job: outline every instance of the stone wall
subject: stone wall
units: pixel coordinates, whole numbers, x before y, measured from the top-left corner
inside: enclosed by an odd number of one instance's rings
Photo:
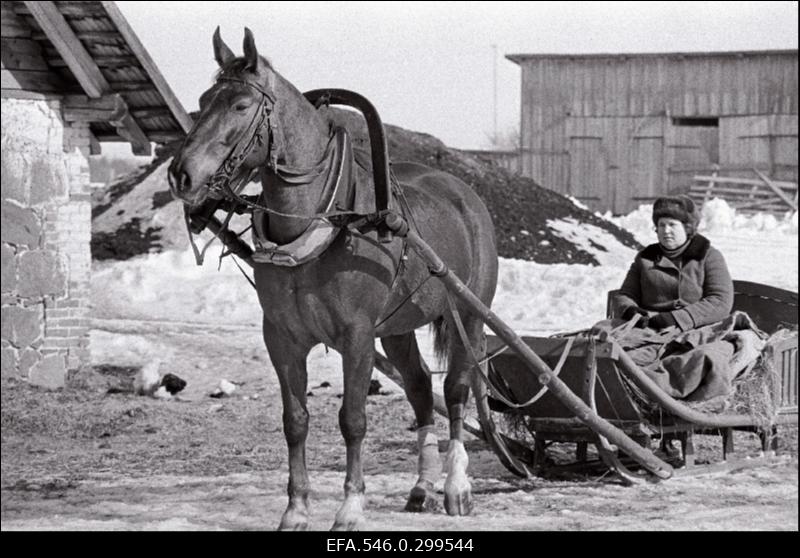
[[[7,98],[4,91],[2,102],[2,294],[2,377],[19,377],[47,387],[63,387],[67,373],[89,363],[89,320],[88,311],[91,257],[90,250],[91,218],[88,159],[90,134],[86,124],[64,124],[58,99],[29,99]]]

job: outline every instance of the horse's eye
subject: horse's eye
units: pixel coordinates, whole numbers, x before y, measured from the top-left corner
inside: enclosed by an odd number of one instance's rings
[[[234,110],[238,112],[242,112],[247,110],[251,105],[248,103],[238,103],[234,106]]]

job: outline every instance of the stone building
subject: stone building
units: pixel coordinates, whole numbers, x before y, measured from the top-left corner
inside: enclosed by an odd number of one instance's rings
[[[152,143],[164,143],[182,138],[192,122],[114,2],[35,2],[3,1],[0,5],[2,20],[2,303],[2,377],[19,377],[47,387],[62,387],[69,373],[90,362],[89,329],[91,209],[88,156],[100,153],[102,142],[117,141],[130,142],[134,154],[150,154]]]

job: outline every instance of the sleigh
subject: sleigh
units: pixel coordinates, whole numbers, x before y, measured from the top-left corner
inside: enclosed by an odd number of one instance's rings
[[[306,96],[313,104],[345,104],[361,110],[366,119],[372,155],[373,185],[375,189],[375,212],[355,222],[361,227],[376,229],[381,243],[395,236],[404,238],[410,248],[424,261],[430,272],[447,290],[452,310],[457,299],[497,335],[487,337],[487,357],[477,367],[472,384],[478,420],[466,421],[463,428],[484,439],[510,471],[525,478],[544,471],[547,443],[555,441],[576,443],[579,466],[588,465],[588,445],[596,446],[600,462],[631,483],[645,477],[665,480],[673,475],[673,467],[651,450],[652,438],[670,436],[681,440],[685,464],[693,462],[693,435],[712,433],[723,436],[723,452],[732,452],[733,430],[746,430],[758,433],[765,450],[776,447],[776,429],[783,424],[797,424],[797,294],[754,283],[736,282],[735,309],[747,312],[759,327],[770,334],[787,326],[795,331],[770,347],[766,357],[777,376],[773,393],[779,409],[765,418],[746,413],[709,413],[698,411],[666,395],[643,373],[613,339],[587,335],[568,337],[520,337],[490,310],[460,280],[402,216],[390,210],[388,151],[383,125],[372,104],[356,93],[335,89],[309,91]],[[214,200],[187,213],[187,225],[193,234],[207,228],[226,245],[228,252],[254,267],[258,253],[214,215],[218,209],[239,213],[247,212],[247,195],[233,199]],[[375,367],[402,386],[402,376],[385,357],[376,351],[374,358]],[[526,436],[519,436],[503,426],[503,416],[524,424]],[[434,393],[435,410],[448,416],[442,397]]]
[[[680,465],[694,465],[694,436],[713,435],[722,437],[723,462],[733,453],[733,431],[751,431],[759,436],[764,453],[777,450],[777,432],[780,425],[797,424],[798,366],[797,293],[747,281],[734,281],[734,310],[745,311],[765,333],[772,335],[761,357],[764,367],[772,373],[767,390],[772,403],[769,413],[755,413],[744,410],[717,413],[701,411],[669,396],[649,379],[612,338],[600,339],[586,335],[574,337],[522,337],[523,341],[552,368],[559,371],[558,377],[596,413],[645,448],[651,449],[654,440],[679,439],[681,451]],[[493,448],[507,468],[518,475],[541,474],[550,468],[574,469],[601,464],[610,468],[627,481],[635,482],[639,475],[631,470],[631,460],[581,420],[541,384],[516,354],[506,351],[503,340],[493,336],[488,339],[488,384],[491,392],[478,401],[482,428],[484,432],[497,432]],[[575,461],[554,467],[546,456],[546,447],[553,442],[576,443]],[[608,297],[607,317],[614,317],[611,291]],[[590,445],[596,446],[598,459],[588,460]]]

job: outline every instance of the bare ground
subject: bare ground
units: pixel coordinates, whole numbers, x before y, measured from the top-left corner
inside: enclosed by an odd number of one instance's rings
[[[128,384],[133,370],[111,360],[73,378],[68,388],[52,393],[15,380],[3,380],[2,395],[2,530],[274,530],[286,503],[287,468],[278,387],[257,330],[229,328],[205,335],[197,327],[116,323],[92,332],[107,344],[144,345],[167,357],[160,371],[174,373],[189,382],[180,401],[163,401],[126,393],[106,394],[108,387]],[[473,438],[467,442],[475,508],[471,516],[456,519],[443,513],[415,514],[402,512],[406,495],[416,477],[415,434],[409,431],[414,415],[397,387],[381,377],[385,394],[368,397],[369,432],[365,443],[367,495],[366,530],[798,530],[797,428],[781,429],[778,456],[769,460],[745,459],[723,468],[718,437],[701,437],[697,449],[698,467],[681,470],[669,481],[626,487],[609,475],[587,472],[528,480],[518,479],[505,470],[483,442]],[[311,423],[307,456],[313,490],[311,529],[329,529],[343,493],[345,457],[336,418],[342,389],[337,357],[320,350],[312,356],[309,379]],[[735,433],[738,456],[757,458],[760,444],[754,435]],[[242,384],[232,397],[214,400],[208,396],[222,377]],[[573,449],[565,445],[554,448],[554,460],[565,458]],[[445,448],[445,419],[438,417],[442,452]],[[318,387],[325,380],[331,387]]]

